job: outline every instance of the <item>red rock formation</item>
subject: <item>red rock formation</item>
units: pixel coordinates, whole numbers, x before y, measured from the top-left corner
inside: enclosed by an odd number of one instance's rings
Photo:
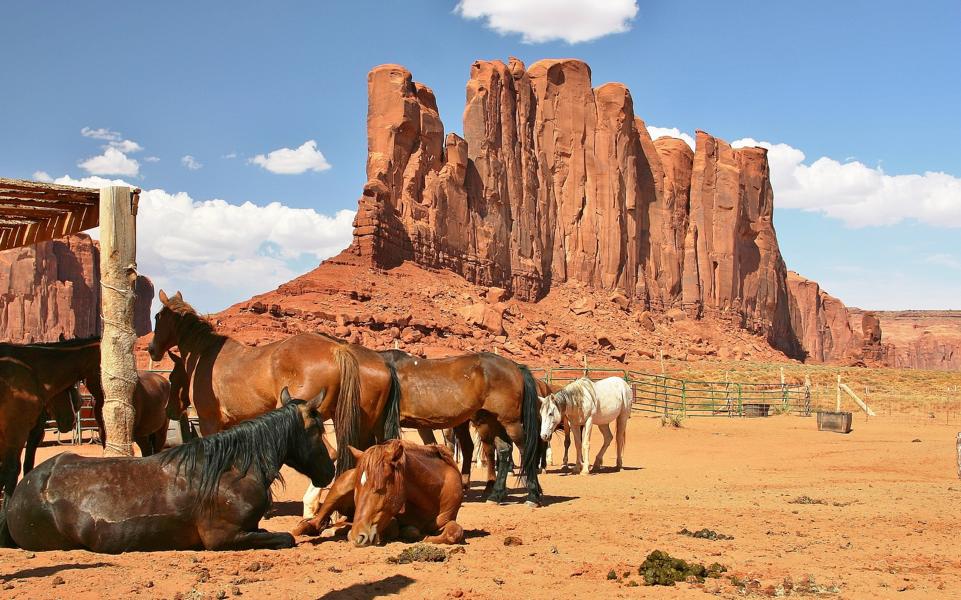
[[[852,326],[862,324],[864,352],[866,357],[883,366],[906,368],[943,370],[961,370],[961,311],[877,311],[865,312],[853,307],[849,310]]]
[[[17,343],[42,342],[87,337],[100,334],[99,248],[85,233],[65,238],[0,252],[0,340]],[[148,333],[151,327],[150,307],[153,296],[153,285],[147,277],[141,277],[137,284],[138,303],[136,309],[136,327],[139,336]]]
[[[787,272],[787,286],[790,297],[790,314],[792,329],[796,332],[800,332],[799,341],[806,354],[805,358],[814,362],[840,361],[860,358],[861,338],[855,334],[850,325],[849,313],[841,301],[824,292],[816,282],[807,279],[793,272]]]

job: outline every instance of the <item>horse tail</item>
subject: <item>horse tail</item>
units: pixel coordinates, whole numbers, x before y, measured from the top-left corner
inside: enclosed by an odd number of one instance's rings
[[[334,350],[334,357],[340,371],[339,394],[335,411],[335,434],[337,442],[337,473],[340,474],[354,466],[354,460],[348,446],[356,447],[359,443],[360,389],[359,366],[356,358],[352,352],[345,347],[339,347]]]
[[[385,408],[384,433],[384,440],[395,439],[400,439],[400,411],[399,407],[400,399],[400,386],[398,377],[394,365],[387,361],[386,365],[390,374],[390,388],[388,396],[387,404]]]
[[[518,364],[520,370],[523,377],[523,396],[521,408],[521,412],[524,435],[524,444],[521,468],[521,477],[527,481],[528,487],[536,496],[540,496],[542,491],[537,478],[540,466],[541,448],[539,433],[541,428],[541,423],[536,381],[527,366]]]

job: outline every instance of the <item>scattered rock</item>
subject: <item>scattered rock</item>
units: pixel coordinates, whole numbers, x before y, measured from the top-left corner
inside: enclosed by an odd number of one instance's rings
[[[683,560],[672,557],[667,553],[660,550],[652,551],[639,568],[639,573],[644,579],[647,585],[673,586],[676,582],[690,579],[702,584],[706,578],[718,578],[728,569],[718,563],[714,563],[707,567],[698,563],[689,563]]]
[[[655,324],[650,312],[645,310],[638,315],[637,320],[641,328],[649,332],[655,331]]]
[[[65,580],[61,576],[57,575],[52,579],[51,584],[54,586],[59,586],[65,584]]]
[[[624,310],[629,310],[631,305],[631,301],[623,293],[616,291],[610,296],[609,300],[614,304],[620,308]]]
[[[619,362],[624,363],[626,359],[627,353],[625,350],[620,350],[612,349],[609,355],[611,358]]]
[[[505,546],[518,546],[523,545],[522,539],[516,536],[506,536],[503,542]]]
[[[722,540],[734,540],[733,536],[730,536],[705,528],[693,532],[683,527],[678,533],[690,537],[700,539],[705,539],[713,541]]]
[[[615,346],[612,340],[611,336],[606,333],[598,332],[596,336],[597,341],[600,346],[606,348],[614,348]]]
[[[485,298],[488,302],[493,303],[497,303],[502,302],[507,299],[507,292],[505,289],[497,287],[492,287],[487,290]]]
[[[673,308],[666,311],[665,316],[668,319],[673,322],[686,320],[687,316],[683,310],[679,308]]]
[[[594,299],[590,297],[584,297],[570,305],[570,310],[576,315],[593,315],[593,312],[596,307],[596,303]]]

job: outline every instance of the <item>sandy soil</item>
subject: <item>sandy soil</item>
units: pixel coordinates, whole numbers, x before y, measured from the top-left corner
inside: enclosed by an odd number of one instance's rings
[[[789,577],[795,584],[809,577],[841,598],[961,598],[961,546],[956,527],[961,487],[955,467],[955,427],[906,424],[891,419],[857,420],[851,435],[816,432],[815,419],[783,416],[760,420],[688,419],[681,429],[662,429],[658,420],[636,416],[630,422],[625,471],[578,476],[552,473],[542,478],[549,505],[534,510],[517,503],[499,507],[478,502],[476,486],[458,519],[470,536],[465,546],[443,563],[397,565],[386,562],[406,546],[401,543],[357,550],[342,539],[301,540],[297,548],[288,551],[137,553],[112,556],[79,551],[30,554],[20,550],[0,550],[1,596],[7,598],[58,598],[132,597],[367,598],[391,594],[415,598],[495,598],[620,597],[701,598],[705,592],[727,597],[776,595],[775,587]],[[634,587],[638,565],[656,548],[678,557],[725,564],[737,579],[708,580],[704,585],[682,583],[673,588]],[[305,480],[291,473],[264,527],[284,531],[298,520]],[[694,530],[706,527],[735,538],[724,542],[695,539],[677,534],[682,527]],[[791,503],[803,495],[825,504]],[[504,546],[507,535],[520,538],[522,545]],[[622,580],[607,580],[612,568]],[[46,456],[61,449],[54,447],[42,449]]]

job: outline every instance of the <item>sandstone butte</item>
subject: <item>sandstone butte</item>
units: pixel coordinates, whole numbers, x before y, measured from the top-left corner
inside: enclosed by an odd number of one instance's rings
[[[99,270],[99,246],[87,234],[79,234],[65,238],[0,252],[0,341],[18,343],[49,342],[65,339],[83,338],[97,335],[101,333]],[[151,331],[151,304],[154,292],[153,285],[147,277],[141,276],[137,283],[136,329],[139,335],[145,335]]]

